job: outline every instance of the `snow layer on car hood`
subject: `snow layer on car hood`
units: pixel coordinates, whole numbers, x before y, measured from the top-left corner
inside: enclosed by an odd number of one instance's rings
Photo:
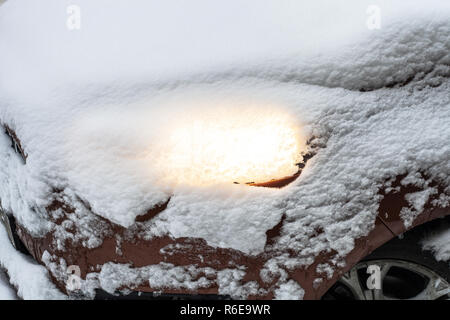
[[[436,2],[437,10],[429,10],[420,1],[405,12],[404,5],[379,2],[385,13],[382,29],[371,32],[364,27],[366,4],[345,2],[348,13],[339,12],[337,5],[327,1],[316,23],[307,15],[322,5],[251,1],[237,11],[238,1],[215,7],[202,1],[182,5],[171,3],[155,10],[156,3],[140,3],[129,10],[121,0],[111,6],[105,2],[77,1],[83,13],[81,31],[68,31],[65,26],[66,2],[8,1],[0,10],[0,100],[0,119],[16,131],[28,154],[26,167],[8,160],[13,155],[3,137],[0,158],[9,165],[0,169],[2,206],[34,233],[41,233],[50,227],[39,215],[39,209],[48,204],[49,195],[56,189],[74,193],[97,214],[125,227],[131,226],[136,217],[156,205],[171,199],[168,208],[151,221],[147,235],[166,232],[175,237],[202,237],[212,246],[228,247],[254,254],[262,252],[266,242],[266,231],[276,225],[284,213],[287,219],[278,245],[291,247],[306,256],[331,248],[344,255],[351,250],[355,239],[368,233],[374,223],[379,201],[378,189],[386,178],[409,172],[427,171],[430,177],[449,185],[450,130],[449,83],[449,9],[446,3]],[[172,119],[189,112],[196,101],[208,101],[211,109],[219,101],[229,103],[269,104],[289,113],[302,127],[305,137],[316,137],[316,143],[322,147],[295,183],[281,190],[251,188],[241,185],[217,185],[206,187],[190,187],[161,183],[163,177],[154,165],[161,159],[148,147],[162,138],[164,119]],[[334,14],[340,27],[324,23]],[[317,228],[325,231],[322,235],[309,240]],[[170,25],[162,18],[171,15],[174,20]],[[449,204],[446,197],[441,205]]]

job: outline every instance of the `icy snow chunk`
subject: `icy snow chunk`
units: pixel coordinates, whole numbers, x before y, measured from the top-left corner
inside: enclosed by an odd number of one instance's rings
[[[207,268],[197,268],[193,266],[187,266],[181,267],[166,263],[138,268],[132,268],[128,265],[116,264],[112,263],[108,263],[102,266],[101,271],[98,277],[101,288],[112,294],[117,292],[120,287],[125,286],[133,287],[141,284],[150,285],[151,288],[157,290],[167,288],[175,288],[189,290],[195,290],[201,288],[207,287],[212,283],[203,275],[210,274],[214,274],[214,270]]]
[[[211,246],[234,248],[246,253],[255,254],[262,251],[266,242],[266,231],[278,223],[283,212],[283,208],[277,204],[279,193],[273,190],[260,189],[254,190],[245,190],[246,186],[235,186],[229,187],[223,186],[214,190],[202,189],[195,191],[179,191],[174,195],[168,208],[158,216],[157,220],[161,222],[174,237],[199,237],[205,239]]]
[[[410,227],[417,216],[423,212],[425,204],[427,203],[430,196],[437,193],[437,190],[434,188],[427,188],[426,190],[412,193],[405,194],[405,198],[409,204],[410,204],[411,208],[402,208],[400,215],[403,221],[406,228]]]
[[[421,243],[424,250],[432,251],[437,261],[448,261],[450,267],[450,226],[448,223],[444,223],[442,227],[432,233],[431,233],[422,239]]]
[[[122,286],[127,286],[132,288],[141,284],[149,284],[151,288],[157,292],[166,288],[173,288],[194,291],[202,288],[206,288],[216,283],[219,289],[219,294],[224,295],[229,295],[235,298],[245,299],[250,294],[257,295],[259,288],[256,282],[252,282],[242,285],[240,281],[246,273],[240,269],[226,269],[218,271],[211,268],[198,268],[193,265],[180,267],[165,263],[138,268],[132,268],[127,265],[108,263],[103,265],[99,274],[98,278],[101,288],[112,294],[116,293]],[[216,280],[210,280],[215,278],[216,276]]]
[[[31,209],[38,203],[45,198],[47,191],[47,187],[36,173],[28,166],[24,166],[18,158],[18,156],[10,146],[10,142],[7,136],[1,132],[0,137],[0,207],[4,209],[8,214],[13,213],[20,224],[25,225],[31,233],[38,236],[43,234],[49,230],[49,223],[45,220],[45,216],[41,215],[38,210]],[[0,131],[4,129],[0,126]]]
[[[5,271],[0,270],[0,300],[17,300],[17,296],[14,289],[12,287],[9,282],[8,276],[3,272]]]
[[[280,285],[275,291],[275,299],[278,300],[302,300],[304,295],[304,291],[301,287],[297,282],[293,280],[289,280],[289,281]]]
[[[38,264],[29,257],[27,257],[16,251],[10,243],[5,230],[1,225],[0,228],[0,266],[6,269],[10,278],[10,283],[17,288],[17,295],[21,298],[26,300],[31,299],[45,300],[46,299],[53,299],[58,300],[67,298],[62,292],[58,290],[51,280],[47,270],[42,266]]]
[[[429,189],[423,191],[412,193],[407,194],[406,193],[405,198],[411,205],[415,210],[420,212],[422,211],[430,196],[438,192],[437,191],[437,190],[433,188],[429,188]]]

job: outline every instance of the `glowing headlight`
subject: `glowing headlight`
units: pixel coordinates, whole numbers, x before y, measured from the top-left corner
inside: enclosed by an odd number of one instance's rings
[[[272,107],[259,107],[255,106],[241,107],[229,107],[225,106],[217,108],[200,108],[196,110],[178,114],[176,121],[167,131],[164,141],[165,149],[163,161],[159,166],[159,170],[164,170],[167,179],[178,184],[201,185],[220,183],[247,183],[251,182],[258,183],[293,175],[299,170],[296,165],[301,159],[300,153],[305,150],[305,142],[298,124],[294,122],[294,117],[286,112]]]

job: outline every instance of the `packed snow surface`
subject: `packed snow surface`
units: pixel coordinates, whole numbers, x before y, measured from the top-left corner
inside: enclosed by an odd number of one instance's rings
[[[50,280],[47,269],[40,265],[31,258],[18,253],[10,243],[5,230],[2,226],[0,229],[0,271],[7,269],[9,280],[2,272],[0,275],[0,299],[16,299],[17,297],[28,300],[29,299],[48,299],[57,300],[67,298],[55,286]],[[10,288],[1,288],[7,280]],[[13,287],[17,289],[17,293],[12,289]],[[6,294],[2,298],[1,294]]]
[[[441,261],[445,261],[449,262],[450,267],[450,227],[449,223],[443,223],[442,226],[422,239],[422,249],[430,251],[435,255],[436,260]]]
[[[16,300],[17,298],[15,292],[9,283],[9,281],[7,275],[2,271],[0,271],[0,300]]]
[[[15,130],[28,156],[25,166],[11,148],[7,136],[0,136],[0,196],[2,208],[11,213],[34,234],[43,234],[54,227],[40,210],[48,205],[55,190],[62,190],[81,216],[88,206],[92,212],[124,227],[132,226],[137,216],[170,199],[168,207],[147,224],[147,236],[166,234],[175,237],[201,237],[213,246],[232,248],[250,254],[262,253],[266,244],[266,231],[273,227],[285,216],[285,223],[275,247],[288,247],[298,252],[298,259],[274,258],[265,268],[275,274],[282,269],[310,263],[320,251],[334,249],[343,257],[353,248],[355,239],[367,234],[373,226],[381,197],[378,192],[385,180],[408,172],[407,180],[423,188],[425,192],[407,196],[412,207],[402,216],[407,226],[435,191],[428,185],[431,180],[441,182],[447,193],[438,200],[441,207],[449,206],[450,166],[450,5],[447,1],[318,1],[307,3],[296,1],[229,1],[221,3],[206,1],[136,1],[132,6],[126,1],[38,1],[14,0],[0,6],[0,121]],[[243,172],[275,174],[292,174],[292,150],[303,150],[305,141],[310,140],[316,153],[295,182],[284,189],[253,188],[214,178],[218,168],[231,180],[234,159],[224,149],[233,149],[233,141],[212,138],[226,129],[236,141],[236,151],[260,150],[254,143],[272,143],[263,124],[260,135],[251,134],[251,129],[265,123],[267,114],[274,119],[288,119],[297,139],[281,139],[280,155],[262,155],[272,159],[280,158],[272,172],[260,170],[258,162],[252,162]],[[378,4],[382,11],[381,29],[369,30],[366,26],[368,4]],[[286,279],[276,292],[279,298],[301,298],[304,290]],[[81,30],[69,30],[66,25],[68,4],[80,6]],[[270,128],[274,135],[292,137],[292,133],[275,121]],[[249,139],[249,150],[244,145],[230,122],[237,123],[243,135]],[[206,142],[191,148],[189,135]],[[90,246],[98,245],[97,235],[92,232]],[[245,182],[245,174],[238,172],[236,181]]]

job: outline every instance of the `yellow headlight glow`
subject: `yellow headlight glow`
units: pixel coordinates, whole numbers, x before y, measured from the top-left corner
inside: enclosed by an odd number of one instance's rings
[[[165,177],[169,182],[186,185],[207,185],[219,183],[259,183],[294,175],[298,170],[297,164],[301,159],[301,152],[305,150],[305,140],[302,134],[300,125],[294,121],[294,117],[283,109],[267,106],[236,106],[232,107],[224,105],[219,107],[209,108],[196,108],[178,113],[176,119],[164,135],[164,153],[163,161],[158,165],[159,169],[164,171]]]

